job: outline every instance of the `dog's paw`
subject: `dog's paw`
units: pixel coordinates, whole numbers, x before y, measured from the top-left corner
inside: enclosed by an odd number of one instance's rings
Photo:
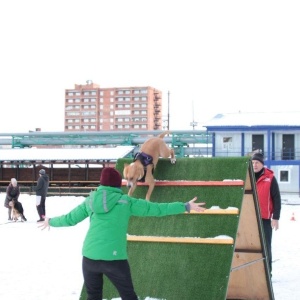
[[[175,158],[170,160],[171,162],[171,164],[175,164],[176,163],[176,159]]]

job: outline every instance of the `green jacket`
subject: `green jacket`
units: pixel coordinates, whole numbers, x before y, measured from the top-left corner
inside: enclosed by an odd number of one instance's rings
[[[158,217],[183,213],[186,211],[185,203],[181,202],[163,203],[156,203],[141,199],[137,199],[124,194],[121,189],[107,186],[99,186],[96,191],[92,192],[83,202],[67,214],[57,217],[51,218],[49,222],[50,226],[55,227],[73,226],[82,221],[88,217],[90,218],[90,225],[83,244],[82,255],[90,259],[97,260],[120,260],[127,259],[127,233],[129,220],[131,216],[139,216],[143,217],[152,216]]]

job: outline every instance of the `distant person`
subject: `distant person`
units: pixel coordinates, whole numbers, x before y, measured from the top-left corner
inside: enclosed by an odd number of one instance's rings
[[[49,184],[49,178],[44,169],[39,170],[39,178],[38,178],[36,187],[34,187],[34,189],[36,193],[36,206],[39,217],[40,218],[36,221],[39,222],[43,222],[46,214],[46,210],[45,205]]]
[[[264,166],[264,156],[260,153],[255,153],[252,157],[252,163],[256,181],[257,190],[258,198],[262,220],[268,254],[268,261],[270,272],[272,272],[272,230],[279,230],[279,223],[281,208],[281,197],[278,183],[273,171],[270,169]]]
[[[12,220],[12,208],[13,207],[9,206],[9,202],[13,200],[18,201],[18,200],[20,193],[20,189],[16,179],[15,178],[11,178],[11,180],[9,184],[6,189],[6,195],[4,205],[7,209],[8,207],[8,220]]]
[[[160,217],[179,214],[193,210],[200,212],[206,210],[202,206],[206,203],[195,203],[196,197],[188,202],[156,203],[148,201],[144,199],[137,199],[124,194],[121,188],[122,182],[122,176],[116,169],[108,167],[102,170],[100,181],[100,186],[93,192],[79,205],[72,210],[67,214],[52,218],[45,218],[44,223],[39,226],[42,230],[48,227],[56,227],[73,226],[89,217],[90,222],[89,229],[84,240],[82,252],[83,256],[82,263],[82,269],[86,290],[88,295],[88,299],[98,300],[102,300],[103,286],[103,274],[107,277],[117,289],[122,300],[137,300],[138,298],[134,289],[127,254],[127,236],[129,220],[131,216],[147,217],[148,216]]]

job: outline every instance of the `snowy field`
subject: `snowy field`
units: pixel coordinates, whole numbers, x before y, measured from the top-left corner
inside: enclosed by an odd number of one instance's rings
[[[20,199],[23,205],[28,222],[7,223],[7,209],[3,206],[6,193],[0,193],[0,199],[2,207],[0,211],[0,235],[1,239],[0,272],[0,299],[11,300],[78,300],[80,295],[83,282],[81,270],[81,247],[88,225],[88,219],[73,228],[52,228],[48,231],[39,229],[37,221],[38,217],[35,205],[35,196],[21,194]],[[299,241],[300,223],[300,205],[283,205],[279,230],[273,233],[273,287],[276,300],[300,300],[299,284],[300,280],[300,245]],[[83,201],[84,197],[48,197],[46,203],[46,211],[48,217],[64,214]],[[294,217],[295,221],[290,220]]]

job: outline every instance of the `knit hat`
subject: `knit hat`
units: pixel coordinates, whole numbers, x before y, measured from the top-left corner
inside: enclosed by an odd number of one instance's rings
[[[100,184],[106,186],[117,187],[121,187],[122,183],[122,176],[116,169],[109,167],[102,169],[100,180]]]
[[[262,153],[256,153],[252,156],[251,160],[255,160],[260,161],[263,165],[264,163],[264,157]]]
[[[43,169],[42,168],[39,172],[39,174],[43,175],[46,174],[45,170]]]

